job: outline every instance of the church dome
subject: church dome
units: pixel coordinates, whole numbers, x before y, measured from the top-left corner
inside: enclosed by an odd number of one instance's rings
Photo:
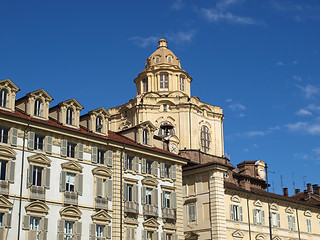
[[[145,65],[146,70],[151,68],[164,67],[172,67],[177,69],[181,69],[180,60],[180,59],[175,56],[172,51],[168,49],[167,45],[167,41],[165,39],[161,39],[158,41],[159,45],[157,49],[146,61],[146,67]]]

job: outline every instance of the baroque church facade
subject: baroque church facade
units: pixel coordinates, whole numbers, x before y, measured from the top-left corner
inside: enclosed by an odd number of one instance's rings
[[[262,161],[244,161],[235,166],[224,155],[223,124],[224,115],[221,108],[201,102],[199,98],[191,96],[192,77],[182,68],[180,61],[168,47],[166,39],[160,39],[157,50],[146,60],[145,68],[134,80],[138,95],[123,105],[106,110],[102,107],[81,115],[83,107],[76,99],[70,99],[51,107],[52,97],[43,89],[32,92],[21,98],[15,99],[19,88],[10,79],[0,80],[0,239],[40,239],[77,240],[84,239],[105,240],[109,239],[176,240],[210,239],[259,240],[320,239],[320,186],[308,184],[305,191],[296,190],[295,195],[289,196],[286,188],[283,195],[268,193],[266,179],[266,164]]]

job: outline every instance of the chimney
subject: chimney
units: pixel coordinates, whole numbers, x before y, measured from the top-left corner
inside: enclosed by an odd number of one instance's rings
[[[319,188],[318,184],[314,184],[313,186],[312,184],[313,190],[313,194],[318,195],[320,195],[320,186]]]
[[[295,189],[295,194],[296,194],[300,193],[300,189]]]
[[[307,186],[307,192],[312,192],[312,190],[311,183],[308,183]]]
[[[288,188],[283,188],[283,195],[287,197],[288,197]]]

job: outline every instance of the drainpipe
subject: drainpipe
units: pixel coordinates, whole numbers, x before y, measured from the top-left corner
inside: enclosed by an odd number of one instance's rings
[[[249,194],[247,197],[247,206],[248,212],[247,210],[248,214],[248,224],[249,230],[248,228],[249,232],[249,240],[251,240],[251,231],[250,216],[249,201]]]
[[[120,185],[121,183],[120,190],[121,188],[120,193],[120,204],[121,202],[120,207],[120,239],[122,240],[122,235],[123,229],[122,224],[123,212],[122,214],[123,210],[122,212],[123,204],[123,190],[124,192],[123,185],[123,153],[125,149],[125,144],[123,144],[123,148],[120,155]]]
[[[298,213],[299,205],[297,209],[296,207],[297,224],[298,230],[298,232],[299,240],[301,239],[300,231],[299,220]]]
[[[25,143],[26,133],[28,128],[30,124],[30,120],[28,120],[28,123],[24,130],[23,144],[22,155],[21,175],[20,180],[20,187],[19,202],[18,225],[18,234],[17,239],[20,240],[20,232],[21,220],[21,216],[22,198],[22,188],[23,182],[24,164],[24,159],[25,147]]]

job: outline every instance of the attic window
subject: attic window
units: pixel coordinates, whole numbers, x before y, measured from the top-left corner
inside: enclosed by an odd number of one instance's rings
[[[5,89],[1,89],[0,92],[0,107],[7,107],[8,95],[7,91]]]
[[[148,144],[149,136],[148,130],[144,129],[143,132],[143,144],[147,144],[146,145]]]
[[[73,123],[73,112],[71,108],[68,108],[66,114],[66,123],[70,125],[74,124]]]
[[[101,133],[102,131],[102,126],[103,128],[102,121],[101,117],[96,117],[96,132],[97,132]]]
[[[38,99],[35,100],[34,109],[34,115],[37,116],[41,116],[42,114],[42,101]]]

